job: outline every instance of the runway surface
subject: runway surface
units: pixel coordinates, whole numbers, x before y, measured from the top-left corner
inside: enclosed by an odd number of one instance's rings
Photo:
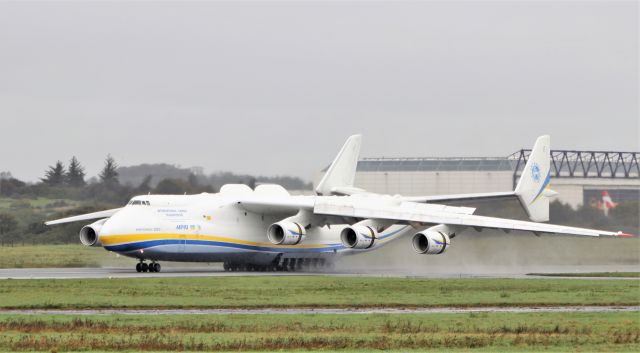
[[[113,309],[59,310],[55,309],[45,310],[34,309],[18,310],[0,310],[0,314],[51,315],[112,315],[116,314],[127,315],[185,315],[189,314],[206,315],[287,314],[412,314],[475,313],[484,312],[521,313],[578,312],[586,313],[603,312],[619,312],[640,311],[640,306],[567,306],[545,307],[533,307],[529,306],[519,307],[467,307],[463,308],[449,307],[419,308],[295,308],[289,309],[271,308],[249,309],[164,309],[160,310],[148,309]]]
[[[237,276],[272,276],[319,275],[342,276],[377,277],[412,278],[535,278],[539,276],[530,276],[525,273],[444,273],[416,274],[404,271],[374,270],[367,272],[352,272],[338,271],[316,272],[227,272],[215,266],[209,267],[173,267],[165,268],[159,273],[139,273],[130,268],[117,268],[113,267],[99,268],[46,268],[16,269],[0,269],[0,279],[80,279],[103,278],[160,278],[183,277],[214,277]],[[562,278],[583,279],[589,277],[545,277],[541,276],[538,278]],[[612,278],[594,277],[593,279],[609,280],[621,278]],[[639,280],[640,278],[630,278]]]

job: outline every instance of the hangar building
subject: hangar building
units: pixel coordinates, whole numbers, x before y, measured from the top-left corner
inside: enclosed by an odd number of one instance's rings
[[[356,176],[355,186],[377,193],[411,195],[431,195],[507,191],[513,190],[526,163],[530,150],[523,149],[506,157],[456,158],[367,158],[359,161]],[[559,193],[558,200],[574,207],[599,201],[602,191],[608,191],[614,201],[640,200],[640,167],[638,163],[639,152],[574,151],[570,150],[551,150],[551,188]]]

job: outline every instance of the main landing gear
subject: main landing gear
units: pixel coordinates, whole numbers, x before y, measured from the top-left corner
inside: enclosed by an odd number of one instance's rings
[[[286,258],[281,260],[279,259],[273,263],[266,265],[243,263],[236,263],[224,262],[223,267],[226,272],[260,272],[287,271],[285,272],[324,270],[333,268],[333,263],[321,258]]]
[[[159,272],[161,271],[161,267],[160,263],[152,262],[148,264],[141,260],[136,266],[136,271],[139,272]]]

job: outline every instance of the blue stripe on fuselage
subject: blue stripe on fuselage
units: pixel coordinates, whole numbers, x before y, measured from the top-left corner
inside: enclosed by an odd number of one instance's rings
[[[161,239],[157,240],[142,241],[103,247],[107,250],[117,252],[125,252],[138,250],[165,245],[198,245],[217,246],[247,250],[277,252],[325,252],[337,250],[346,249],[342,244],[327,244],[327,246],[318,248],[304,248],[300,247],[290,248],[285,248],[251,245],[217,241],[203,240],[171,239]],[[409,226],[405,226],[395,231],[378,238],[378,240],[384,239],[404,230]]]

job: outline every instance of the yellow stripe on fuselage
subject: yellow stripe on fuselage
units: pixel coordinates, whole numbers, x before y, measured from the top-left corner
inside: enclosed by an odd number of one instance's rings
[[[142,241],[163,240],[171,239],[186,240],[195,240],[214,241],[256,246],[267,247],[298,248],[322,248],[327,246],[327,244],[310,244],[288,245],[277,245],[270,243],[247,241],[233,238],[205,235],[170,233],[149,233],[147,234],[133,234],[111,235],[100,236],[101,243],[105,246],[111,246]]]

